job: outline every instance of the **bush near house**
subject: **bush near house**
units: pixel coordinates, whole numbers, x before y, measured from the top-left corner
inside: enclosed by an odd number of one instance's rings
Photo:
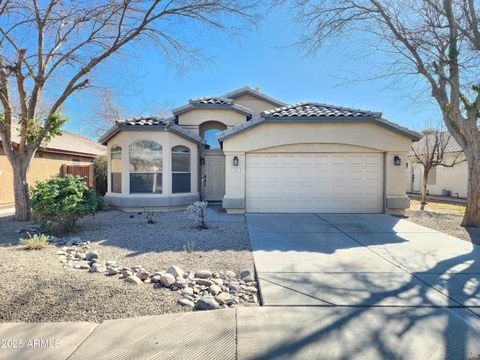
[[[36,183],[36,185],[30,189],[30,206],[33,218],[38,224],[44,228],[51,222],[61,223],[66,231],[72,231],[77,220],[83,216],[95,214],[97,207],[97,200],[94,191],[88,188],[83,178],[76,176],[68,175],[64,177],[54,177],[45,181]]]

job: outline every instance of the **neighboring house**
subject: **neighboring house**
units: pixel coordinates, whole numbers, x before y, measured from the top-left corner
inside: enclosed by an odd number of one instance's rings
[[[99,155],[106,155],[106,150],[105,146],[79,135],[68,132],[64,132],[61,136],[54,137],[48,144],[37,151],[31,162],[27,177],[29,184],[34,186],[35,182],[47,179],[51,177],[60,175],[62,165],[84,165],[89,164]],[[12,207],[14,204],[13,175],[12,168],[5,154],[0,140],[0,207]]]
[[[428,175],[427,184],[427,190],[429,195],[442,195],[443,190],[449,191],[452,197],[467,198],[467,190],[468,170],[464,155],[460,146],[451,135],[448,139],[448,144],[445,145],[445,152],[444,159],[446,164],[452,164],[456,158],[458,162],[452,167],[448,167],[438,166],[431,169]],[[406,191],[414,193],[420,193],[423,179],[423,174],[424,170],[423,166],[417,159],[413,150],[408,153],[406,165],[407,169]],[[425,143],[427,138],[425,136],[419,141],[414,143],[415,151],[419,156],[426,153],[426,147]]]
[[[405,192],[405,166],[397,163],[404,161],[412,142],[420,138],[419,134],[385,120],[379,113],[314,103],[288,105],[247,86],[224,95],[191,99],[189,103],[173,110],[170,118],[140,117],[120,121],[99,140],[109,148],[109,179],[106,203],[121,208],[166,207],[184,206],[196,200],[219,201],[229,213],[256,212],[303,212],[390,213],[402,214],[410,204]]]

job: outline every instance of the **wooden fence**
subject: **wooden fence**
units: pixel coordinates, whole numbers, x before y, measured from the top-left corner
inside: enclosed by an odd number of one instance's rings
[[[80,176],[84,178],[88,187],[93,188],[94,184],[93,164],[87,165],[73,165],[63,164],[61,170],[61,175],[62,177],[68,174],[76,176]]]

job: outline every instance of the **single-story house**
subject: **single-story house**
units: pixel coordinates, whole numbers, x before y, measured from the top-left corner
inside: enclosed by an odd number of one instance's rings
[[[167,118],[139,117],[120,121],[99,140],[108,147],[109,171],[108,191],[105,199],[108,204],[121,208],[167,207],[184,206],[198,199],[221,202],[228,213],[258,212],[305,212],[388,213],[401,214],[410,206],[405,190],[405,159],[412,142],[420,139],[419,134],[383,119],[381,113],[310,102],[289,105],[249,87],[243,87],[222,96],[212,96],[192,99],[185,105],[172,110],[173,115]]]
[[[41,181],[55,176],[59,176],[63,165],[89,165],[97,156],[106,154],[106,148],[102,145],[77,134],[64,131],[62,135],[55,137],[47,144],[38,150],[31,162],[27,175],[27,180],[30,185],[34,185],[36,181]],[[13,173],[11,165],[5,154],[0,140],[0,208],[14,207]]]
[[[447,143],[445,144],[444,161],[447,164],[456,164],[452,167],[437,166],[431,169],[428,175],[427,182],[427,191],[429,195],[434,195],[441,196],[445,194],[445,189],[452,197],[467,198],[467,191],[468,169],[464,154],[460,146],[452,136],[445,136],[444,138]],[[427,151],[426,142],[429,136],[424,136],[421,140],[413,144],[413,147],[407,155],[406,167],[407,173],[406,188],[407,192],[416,193],[420,193],[423,180],[424,167],[418,160],[415,153],[420,156],[424,155]],[[432,144],[435,140],[431,139]]]

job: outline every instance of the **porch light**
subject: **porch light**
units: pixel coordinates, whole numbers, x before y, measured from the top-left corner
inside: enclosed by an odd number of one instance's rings
[[[233,166],[235,167],[239,166],[239,160],[238,156],[234,156],[233,159]]]
[[[394,158],[394,164],[397,166],[401,165],[401,158],[397,155],[395,155]]]

